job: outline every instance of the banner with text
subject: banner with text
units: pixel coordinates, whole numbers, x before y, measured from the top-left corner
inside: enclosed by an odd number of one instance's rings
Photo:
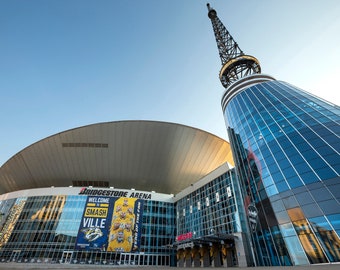
[[[134,198],[118,198],[94,196],[89,196],[86,203],[78,234],[76,244],[76,249],[89,250],[98,250],[116,252],[132,252],[139,249],[142,223],[143,200]]]

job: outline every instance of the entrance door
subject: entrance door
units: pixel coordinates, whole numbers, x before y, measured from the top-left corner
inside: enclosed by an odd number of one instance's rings
[[[18,261],[19,255],[20,257],[21,250],[13,250],[11,255],[10,260],[11,261],[13,262]]]
[[[62,257],[60,263],[70,264],[71,262],[72,257],[73,253],[73,251],[63,251]]]

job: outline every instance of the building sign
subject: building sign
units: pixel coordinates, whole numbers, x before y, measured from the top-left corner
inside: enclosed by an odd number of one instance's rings
[[[194,243],[192,242],[187,243],[181,244],[177,246],[177,250],[181,249],[192,248],[194,247]]]
[[[187,240],[192,238],[193,234],[192,232],[187,232],[189,233],[182,234],[176,237],[176,241],[182,241]]]
[[[250,203],[248,207],[248,218],[251,230],[254,231],[256,230],[257,223],[258,211],[254,203]]]
[[[139,192],[123,190],[102,189],[99,189],[87,188],[85,187],[80,190],[79,195],[101,196],[114,197],[123,197],[140,199],[147,200],[151,200],[152,198],[152,193],[143,192]]]
[[[143,200],[132,198],[118,198],[95,196],[89,196],[87,199],[76,241],[76,249],[85,250],[117,251],[126,252],[132,252],[138,250],[140,244],[143,204]]]

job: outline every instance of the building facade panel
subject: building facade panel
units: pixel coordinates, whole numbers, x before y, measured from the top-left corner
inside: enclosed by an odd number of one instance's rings
[[[235,170],[231,169],[205,183],[205,184],[189,187],[180,198],[175,197],[176,203],[176,219],[177,235],[175,245],[177,252],[177,265],[183,267],[201,266],[210,267],[212,266],[219,267],[247,266],[249,262],[253,260],[248,238],[246,234],[248,228],[242,201],[240,199],[240,190],[236,175]],[[194,254],[189,260],[188,254]]]
[[[233,97],[223,104],[225,118],[228,125],[228,132],[232,147],[237,173],[240,179],[242,193],[245,203],[245,208],[253,204],[258,212],[258,224],[251,234],[251,238],[253,242],[256,260],[259,265],[292,265],[340,262],[339,246],[340,242],[338,232],[331,223],[330,219],[334,220],[333,215],[339,215],[340,209],[338,190],[340,185],[340,156],[339,152],[340,142],[339,132],[340,122],[340,108],[335,105],[315,97],[287,83],[272,80],[237,89],[238,91]],[[299,246],[303,252],[296,252]],[[247,80],[246,76],[241,82]],[[226,93],[233,90],[227,89]]]
[[[84,194],[81,188],[62,189],[48,188],[37,190],[29,190],[25,192],[28,196],[5,199],[0,202],[1,221],[0,226],[0,257],[2,262],[66,263],[96,264],[163,265],[175,265],[174,251],[169,247],[174,240],[176,230],[175,223],[175,207],[170,195],[132,191],[105,189],[87,189],[92,195]],[[102,196],[99,194],[116,194],[121,194],[126,197]],[[46,196],[38,193],[50,194],[50,190],[59,194]],[[136,202],[140,202],[142,209],[136,209]]]

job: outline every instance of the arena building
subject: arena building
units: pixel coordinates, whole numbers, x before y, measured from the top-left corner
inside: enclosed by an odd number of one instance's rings
[[[44,139],[27,147],[8,160],[0,169],[1,192],[0,199],[1,226],[0,243],[0,260],[21,262],[62,263],[126,264],[143,265],[187,265],[192,257],[196,265],[235,265],[239,264],[236,254],[235,243],[236,232],[240,232],[239,218],[236,218],[237,208],[233,188],[235,178],[232,155],[228,142],[207,132],[194,128],[177,124],[151,121],[119,121],[86,126],[62,132]],[[239,259],[245,263],[246,252],[239,237],[236,246],[239,253]],[[195,231],[190,230],[193,222]]]
[[[270,76],[262,74],[259,62],[255,57],[244,54],[217,16],[217,12],[208,5],[208,15],[211,20],[222,64],[220,79],[225,91],[221,101],[230,143],[210,133],[194,128],[177,124],[152,121],[123,121],[96,124],[65,131],[42,140],[26,148],[12,157],[0,169],[0,260],[22,262],[177,266],[183,267],[279,266],[340,263],[340,107],[323,100],[287,83],[276,80]]]

